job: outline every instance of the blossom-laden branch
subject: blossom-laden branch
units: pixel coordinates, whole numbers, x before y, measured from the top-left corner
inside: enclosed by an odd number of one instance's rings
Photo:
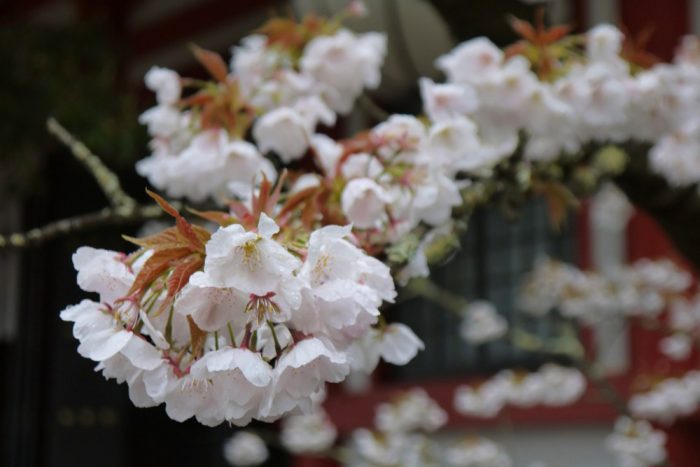
[[[137,224],[149,220],[161,219],[167,216],[158,206],[148,205],[137,205],[131,207],[127,213],[121,209],[112,207],[107,207],[95,212],[62,219],[28,231],[9,234],[0,236],[0,249],[20,249],[38,246],[50,240],[60,237],[101,227],[133,224]]]
[[[0,249],[12,248],[17,249],[34,247],[56,238],[100,227],[132,224],[136,224],[149,220],[162,218],[167,215],[157,206],[151,205],[140,205],[122,189],[118,176],[105,165],[97,155],[93,154],[87,146],[75,137],[54,118],[48,118],[47,123],[47,130],[69,148],[75,158],[90,172],[109,201],[110,206],[95,212],[79,215],[58,220],[25,232],[18,232],[4,235],[0,233]],[[177,203],[175,207],[179,208],[181,204]]]
[[[137,202],[122,189],[118,176],[103,163],[100,158],[91,152],[87,146],[77,139],[54,118],[47,119],[47,127],[48,131],[69,148],[75,158],[90,172],[105,195],[113,208],[121,214],[127,215],[137,208]]]

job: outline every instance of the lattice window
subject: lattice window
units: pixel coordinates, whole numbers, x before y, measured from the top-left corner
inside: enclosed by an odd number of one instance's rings
[[[514,316],[517,288],[523,274],[531,270],[536,259],[544,255],[572,262],[575,257],[575,226],[570,218],[566,227],[556,234],[550,227],[544,202],[534,201],[526,205],[519,220],[512,221],[496,210],[478,212],[471,220],[468,233],[463,240],[461,252],[449,263],[433,270],[433,280],[444,288],[470,299],[484,298],[493,302],[511,324]],[[407,379],[484,373],[511,366],[534,367],[540,362],[537,356],[515,348],[506,339],[474,347],[466,343],[458,335],[459,317],[431,302],[415,299],[397,306],[393,313],[394,318],[409,325],[424,341],[427,347],[409,365],[391,370],[393,377]],[[531,332],[544,336],[553,333],[552,323],[542,320],[525,323]]]

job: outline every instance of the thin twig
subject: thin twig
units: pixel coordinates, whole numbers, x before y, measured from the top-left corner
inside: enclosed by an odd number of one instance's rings
[[[402,292],[402,300],[406,300],[416,297],[421,297],[433,302],[462,317],[464,312],[469,306],[469,301],[463,297],[453,293],[439,286],[427,278],[415,278],[408,283]]]
[[[157,205],[138,205],[125,212],[118,208],[105,208],[100,211],[63,219],[49,223],[41,227],[32,229],[26,232],[0,235],[0,249],[19,249],[37,246],[57,237],[101,227],[131,224],[167,217],[166,213]],[[174,203],[178,209],[180,203]]]
[[[577,362],[577,366],[591,382],[595,385],[598,390],[619,413],[621,415],[631,417],[628,409],[627,404],[622,396],[606,377],[602,376],[588,360],[582,360]]]
[[[388,119],[390,115],[390,113],[377,104],[374,100],[367,95],[363,94],[358,98],[358,103],[362,110],[370,116],[374,120],[378,122],[384,121]]]
[[[107,166],[80,141],[78,140],[57,121],[53,117],[47,120],[47,130],[69,148],[74,156],[90,173],[94,178],[112,206],[122,213],[128,213],[136,208],[137,202],[122,189],[119,179]]]

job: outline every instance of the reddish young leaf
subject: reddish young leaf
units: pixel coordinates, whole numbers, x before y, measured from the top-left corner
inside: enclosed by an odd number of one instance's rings
[[[175,248],[173,249],[161,250],[157,251],[146,261],[136,277],[127,295],[131,296],[134,294],[141,294],[158,278],[167,271],[173,261],[187,256],[191,254],[190,248]]]
[[[193,44],[191,47],[195,57],[217,81],[222,82],[226,81],[228,74],[228,68],[222,57],[217,53],[203,49]]]
[[[259,192],[257,196],[254,195],[252,199],[252,214],[255,219],[259,218],[260,214],[266,205],[270,193],[271,185],[270,181],[267,178],[263,172],[263,179],[260,185]]]
[[[157,194],[146,189],[147,194],[157,202],[164,211],[172,216],[176,219],[176,225],[179,232],[187,241],[192,251],[204,253],[204,244],[191,225],[171,204]]]
[[[278,217],[282,217],[290,212],[294,209],[301,203],[305,201],[312,196],[321,190],[321,188],[317,186],[312,186],[295,193],[289,197],[278,213]]]
[[[278,179],[275,187],[273,192],[268,200],[266,204],[263,208],[265,212],[269,214],[272,213],[279,200],[281,193],[282,188],[288,176],[288,170],[285,168]]]
[[[174,296],[188,283],[190,276],[202,268],[204,264],[204,259],[201,255],[193,254],[178,262],[174,268],[167,281],[168,296]]]
[[[223,227],[230,225],[235,222],[235,218],[226,212],[220,211],[201,211],[188,207],[187,210],[191,213],[201,218],[217,224]]]
[[[550,44],[559,41],[570,33],[572,29],[572,25],[557,25],[559,26],[554,26],[547,30],[543,34],[542,39],[545,44]]]
[[[233,212],[241,223],[243,225],[248,228],[254,227],[254,219],[251,213],[246,206],[242,203],[238,201],[229,201],[229,207]]]
[[[146,237],[140,238],[131,237],[126,235],[121,236],[127,241],[143,248],[148,248],[156,250],[168,249],[185,247],[187,246],[183,239],[175,227],[169,227],[160,232]]]
[[[533,26],[529,23],[516,17],[512,16],[509,20],[511,26],[513,30],[523,38],[529,42],[534,43],[537,41],[537,34]]]

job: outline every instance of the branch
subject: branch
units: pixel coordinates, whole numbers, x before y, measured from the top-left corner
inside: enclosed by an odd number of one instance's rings
[[[469,301],[463,297],[455,294],[437,285],[428,278],[413,278],[402,291],[402,300],[407,300],[416,297],[420,297],[430,301],[441,306],[447,310],[456,314],[461,317],[469,305]]]
[[[94,154],[81,142],[65,129],[58,121],[50,117],[47,121],[47,127],[48,131],[69,148],[74,156],[90,173],[94,178],[112,206],[117,210],[126,214],[135,209],[138,203],[124,191],[117,176]]]
[[[137,205],[130,208],[128,212],[118,208],[105,208],[99,211],[91,213],[63,219],[46,224],[42,227],[33,229],[26,232],[6,235],[0,235],[0,249],[20,249],[38,246],[57,237],[74,233],[107,226],[134,224],[149,220],[163,218],[169,216],[157,205]],[[180,208],[179,203],[172,203],[176,208]]]

